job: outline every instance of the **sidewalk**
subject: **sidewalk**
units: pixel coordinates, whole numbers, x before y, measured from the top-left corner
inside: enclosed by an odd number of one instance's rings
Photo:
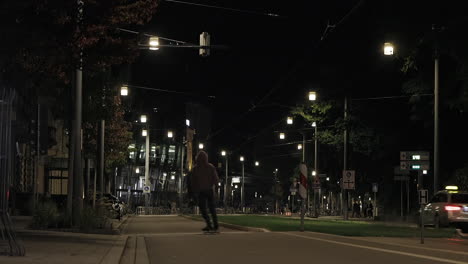
[[[26,255],[23,257],[0,256],[0,263],[5,264],[13,263],[42,264],[46,263],[55,264],[89,264],[93,264],[100,263],[104,264],[119,263],[120,258],[124,249],[127,238],[127,236],[98,234],[90,234],[67,232],[32,230],[27,228],[30,218],[26,217],[13,217],[13,223],[18,239],[25,248]]]

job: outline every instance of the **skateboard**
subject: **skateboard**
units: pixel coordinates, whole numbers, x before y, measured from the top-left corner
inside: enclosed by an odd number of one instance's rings
[[[220,234],[220,232],[219,231],[209,230],[207,231],[203,231],[203,234],[208,235],[213,235]]]

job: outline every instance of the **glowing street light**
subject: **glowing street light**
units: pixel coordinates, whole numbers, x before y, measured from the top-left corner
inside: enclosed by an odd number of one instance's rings
[[[280,133],[279,136],[280,139],[285,139],[285,133]]]
[[[259,166],[259,162],[257,161],[255,161],[255,166]]]
[[[293,118],[291,117],[287,117],[287,124],[293,124]]]
[[[135,173],[138,173],[136,174],[140,173],[140,172],[139,168],[136,168]]]
[[[312,176],[316,176],[316,171],[314,169],[312,172]]]
[[[298,150],[301,150],[302,148],[302,144],[298,144],[297,147]]]
[[[221,155],[224,156],[226,156],[226,151],[222,150],[224,151],[221,151]]]
[[[120,92],[121,96],[128,96],[129,93],[128,86],[125,86],[125,85],[121,87]]]
[[[204,150],[204,144],[203,143],[199,143],[199,144],[198,148],[202,150],[203,148]]]
[[[384,55],[385,55],[389,56],[394,54],[394,47],[392,43],[388,42],[387,42],[385,43],[384,44]]]
[[[146,123],[147,121],[147,116],[145,115],[141,115],[140,120],[141,123]]]
[[[168,138],[172,138],[173,136],[173,132],[172,131],[168,131],[167,136]]]
[[[312,124],[312,127],[316,127],[317,126],[315,120]]]
[[[188,119],[186,119],[186,126],[190,126],[190,120]]]
[[[149,47],[150,45],[149,49],[152,50],[158,50],[159,48],[159,38],[157,37],[150,37],[149,42]]]
[[[309,101],[315,101],[316,99],[316,92],[310,91],[309,94]]]
[[[243,162],[244,161],[244,157],[242,156],[240,156],[240,161]]]
[[[148,131],[145,129],[143,129],[142,132],[142,136],[145,137],[148,135]]]

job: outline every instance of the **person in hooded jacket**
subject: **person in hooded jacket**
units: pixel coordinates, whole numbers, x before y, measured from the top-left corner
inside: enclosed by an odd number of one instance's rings
[[[189,177],[189,185],[190,191],[194,197],[198,197],[198,204],[202,215],[206,223],[206,227],[201,230],[206,231],[218,231],[218,224],[215,206],[214,195],[215,192],[214,189],[219,180],[216,169],[212,164],[208,162],[208,156],[206,152],[200,151],[197,155],[196,160],[196,164],[191,173]],[[212,226],[207,210],[209,209],[211,216],[213,224]]]

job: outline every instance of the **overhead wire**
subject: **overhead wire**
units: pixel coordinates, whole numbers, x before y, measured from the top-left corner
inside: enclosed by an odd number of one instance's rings
[[[164,0],[165,2],[169,2],[181,4],[196,6],[208,8],[217,9],[235,12],[250,14],[255,15],[259,15],[271,17],[285,17],[283,16],[278,14],[262,12],[255,11],[249,10],[232,8],[213,5],[204,4],[191,2],[176,0]]]
[[[276,85],[275,85],[255,104],[233,121],[230,123],[219,129],[213,133],[207,136],[207,140],[219,134],[226,129],[234,125],[248,114],[254,110],[259,106],[272,94],[278,89],[283,86],[283,83],[287,81],[296,71],[300,67],[304,61],[304,59],[302,59],[295,64],[285,75],[283,75]],[[354,7],[334,25],[328,24],[325,30],[322,34],[319,40],[315,44],[311,50],[314,50],[319,47],[320,43],[325,40],[328,35],[331,31],[330,28],[333,29],[342,24],[363,4],[364,0],[360,0]],[[248,137],[247,141],[249,141],[257,136],[252,137]],[[243,145],[243,142],[239,147]],[[264,132],[260,132],[260,134]],[[301,57],[304,58],[305,56]]]

